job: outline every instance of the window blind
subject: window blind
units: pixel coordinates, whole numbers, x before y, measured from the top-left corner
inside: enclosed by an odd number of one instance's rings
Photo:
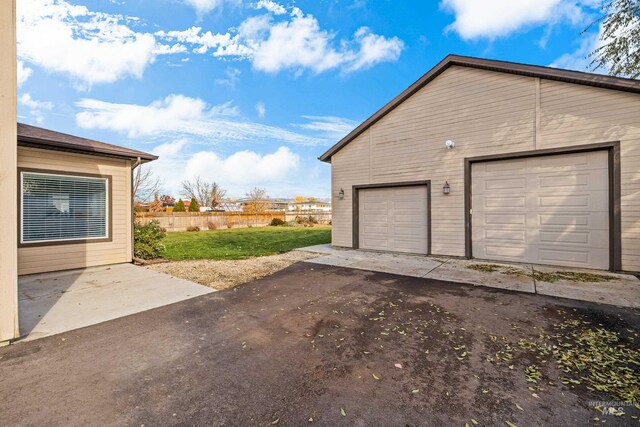
[[[21,176],[22,224],[21,240],[23,243],[85,239],[107,238],[107,179],[86,177],[23,172]]]

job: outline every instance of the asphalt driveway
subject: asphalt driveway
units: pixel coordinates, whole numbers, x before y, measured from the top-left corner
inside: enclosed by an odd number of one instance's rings
[[[625,415],[603,414],[595,400],[618,400],[611,394],[628,392],[630,388],[596,391],[590,372],[573,372],[555,358],[569,335],[592,345],[609,343],[618,355],[608,354],[607,365],[638,357],[640,316],[638,311],[588,303],[367,271],[300,263],[259,281],[78,330],[0,349],[0,425],[259,425],[378,425],[393,426],[444,425],[537,425],[582,425],[606,421],[606,425],[637,425],[637,408],[624,407]],[[632,385],[640,376],[637,365],[631,365],[611,382]],[[578,365],[590,363],[580,353]],[[596,333],[595,341],[583,331]]]

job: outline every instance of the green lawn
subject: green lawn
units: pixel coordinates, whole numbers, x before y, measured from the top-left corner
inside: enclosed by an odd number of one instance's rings
[[[269,226],[246,228],[210,230],[195,232],[178,232],[168,233],[163,242],[167,248],[163,258],[174,260],[201,259],[239,259],[283,253],[299,247],[330,243],[331,239],[331,229],[328,225],[310,228],[302,227],[275,227]]]

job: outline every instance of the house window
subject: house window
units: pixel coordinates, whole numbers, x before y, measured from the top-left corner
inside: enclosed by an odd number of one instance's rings
[[[103,239],[108,237],[108,178],[63,175],[31,172],[21,172],[21,243],[52,242],[95,239]]]

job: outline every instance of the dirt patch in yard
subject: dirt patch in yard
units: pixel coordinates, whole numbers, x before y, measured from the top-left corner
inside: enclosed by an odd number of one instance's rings
[[[188,280],[219,290],[228,289],[247,282],[265,277],[283,269],[295,263],[320,256],[322,255],[299,251],[292,251],[284,254],[258,257],[240,260],[204,260],[172,261],[152,264],[147,267],[168,274],[172,276]]]

